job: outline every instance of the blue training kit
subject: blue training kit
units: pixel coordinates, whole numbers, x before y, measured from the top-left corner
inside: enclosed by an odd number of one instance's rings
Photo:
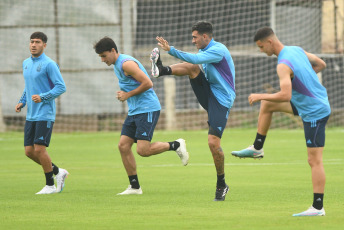
[[[292,80],[292,95],[291,102],[296,108],[300,117],[306,122],[314,122],[330,115],[331,111],[327,93],[326,88],[321,84],[317,75],[313,69],[311,64],[306,54],[302,48],[295,46],[284,46],[278,56],[278,64],[284,64],[288,66],[293,72],[294,76]]]
[[[25,88],[21,98],[18,103],[23,103],[23,107],[27,104],[27,111],[26,120],[31,121],[55,121],[56,108],[54,99],[56,98],[66,91],[66,87],[58,66],[55,62],[43,53],[38,57],[30,57],[23,61],[23,72],[25,83]],[[36,103],[30,98],[34,95],[40,95],[42,102]]]
[[[146,91],[141,93],[142,94],[135,95],[127,99],[128,107],[129,108],[128,113],[129,116],[150,112],[157,111],[161,110],[160,102],[153,88],[151,88]],[[119,81],[119,86],[122,91],[127,92],[131,91],[139,87],[141,83],[136,80],[131,76],[126,76],[123,70],[123,63],[127,61],[133,61],[137,63],[139,67],[145,74],[149,78],[150,78],[148,74],[142,64],[136,59],[131,56],[124,54],[120,54],[114,65],[114,71]]]
[[[235,70],[234,63],[231,56],[229,51],[226,46],[212,39],[208,45],[204,49],[200,49],[198,53],[196,54],[187,53],[176,49],[172,46],[170,48],[169,54],[180,59],[189,63],[196,64],[201,64],[207,80],[209,82],[210,88],[218,102],[222,105],[229,109],[231,108],[234,102],[236,96],[235,91]]]

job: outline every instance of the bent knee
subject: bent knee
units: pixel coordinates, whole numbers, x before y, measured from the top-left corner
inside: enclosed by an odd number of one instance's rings
[[[274,103],[274,102],[267,101],[265,100],[261,100],[261,110],[268,111],[273,111]]]
[[[197,77],[199,75],[200,71],[201,71],[199,66],[196,64],[189,64],[191,65],[190,68],[190,78],[192,78],[192,79]]]
[[[183,62],[183,67],[184,67],[187,73],[191,79],[195,78],[199,75],[200,71],[200,69],[198,65],[196,64],[189,63],[185,62],[184,64]]]
[[[34,152],[32,151],[25,151],[25,155],[30,158],[32,158],[34,156]]]
[[[138,154],[142,157],[146,157],[150,156],[149,151],[147,151],[137,150],[137,154]]]
[[[148,148],[148,150],[146,149],[139,149],[138,147],[137,151],[138,155],[142,156],[143,157],[147,157],[151,154],[148,153],[150,153]]]
[[[217,150],[217,149],[221,148],[220,143],[220,139],[214,136],[212,137],[213,136],[209,136],[208,139],[208,144],[209,148],[213,150]]]
[[[25,146],[25,155],[30,158],[34,156],[34,147],[32,146]]]
[[[120,152],[125,152],[130,150],[131,149],[131,145],[127,144],[128,143],[123,143],[119,142],[118,144],[118,148]]]
[[[35,145],[33,153],[34,155],[38,156],[45,153],[46,151],[46,147],[42,145]]]

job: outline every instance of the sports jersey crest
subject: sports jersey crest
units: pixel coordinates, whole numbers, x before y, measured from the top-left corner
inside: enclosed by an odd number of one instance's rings
[[[40,63],[37,68],[36,70],[38,71],[36,72],[40,72],[41,70],[42,64]]]

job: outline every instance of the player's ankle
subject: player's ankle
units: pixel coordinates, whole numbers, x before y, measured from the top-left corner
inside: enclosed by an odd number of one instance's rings
[[[158,66],[159,70],[159,74],[160,76],[165,75],[172,75],[172,71],[171,67],[167,66]]]

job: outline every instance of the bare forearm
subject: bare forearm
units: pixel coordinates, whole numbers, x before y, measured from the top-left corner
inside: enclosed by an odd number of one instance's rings
[[[281,92],[277,92],[279,93],[269,94],[262,94],[262,100],[265,100],[275,102],[286,102],[291,100],[290,96]]]
[[[251,105],[256,102],[263,100],[274,102],[285,102],[290,101],[291,97],[287,94],[286,94],[279,92],[278,93],[272,94],[251,94],[248,98],[248,100]]]
[[[322,66],[314,65],[312,67],[315,72],[318,73],[322,71],[324,69],[325,69],[326,66]]]
[[[149,85],[145,85],[141,84],[139,87],[131,91],[127,92],[128,94],[128,98],[142,93],[150,89],[151,87]]]
[[[322,70],[326,68],[326,62],[320,58],[315,55],[311,53],[305,52],[312,66],[313,70],[317,73],[321,72]]]

